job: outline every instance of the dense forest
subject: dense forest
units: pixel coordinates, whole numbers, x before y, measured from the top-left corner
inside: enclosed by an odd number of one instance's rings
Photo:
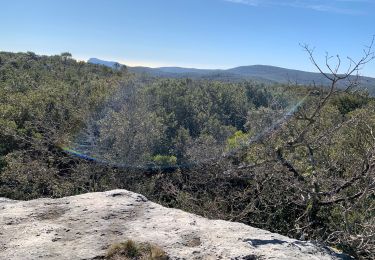
[[[237,221],[300,239],[311,240],[334,247],[358,258],[371,259],[375,253],[375,99],[361,91],[335,89],[336,82],[346,78],[333,74],[331,87],[311,86],[307,87],[288,84],[267,85],[249,81],[231,83],[210,80],[174,79],[162,79],[133,74],[124,65],[113,68],[75,61],[68,52],[53,56],[40,56],[33,53],[12,53],[0,52],[0,196],[16,199],[31,199],[41,197],[59,197],[116,188],[125,188],[143,194],[153,201],[208,217]]]

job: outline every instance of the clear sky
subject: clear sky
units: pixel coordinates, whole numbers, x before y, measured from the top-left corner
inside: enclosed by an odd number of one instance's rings
[[[364,45],[369,43],[375,32],[375,0],[100,0],[0,0],[0,51],[33,51],[39,54],[58,54],[64,51],[70,51],[76,59],[87,59],[91,57],[117,61],[128,65],[163,66],[177,66],[207,68],[226,68],[244,65],[263,64],[310,71],[314,69],[299,44],[307,43],[316,48],[316,57],[323,57],[326,52],[354,58],[360,57]],[[375,61],[363,70],[362,74],[375,77]]]

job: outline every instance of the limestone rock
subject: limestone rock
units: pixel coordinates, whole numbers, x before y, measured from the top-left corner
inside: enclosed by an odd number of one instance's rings
[[[128,238],[138,242],[148,242],[159,246],[168,253],[171,259],[314,259],[318,260],[329,259],[340,259],[339,255],[335,254],[327,248],[317,246],[309,242],[298,241],[284,236],[248,226],[243,224],[219,220],[211,220],[179,210],[167,208],[147,200],[144,196],[124,190],[114,190],[109,192],[97,193],[89,193],[81,195],[56,199],[40,199],[29,201],[16,201],[0,198],[0,259],[103,259],[109,246],[114,243],[125,242]]]

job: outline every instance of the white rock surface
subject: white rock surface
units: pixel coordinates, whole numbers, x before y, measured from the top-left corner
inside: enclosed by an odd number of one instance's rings
[[[58,199],[40,199],[29,201],[14,201],[0,198],[0,259],[103,259],[107,249],[111,244],[125,241],[129,239],[140,242],[148,242],[159,245],[174,259],[314,259],[319,260],[340,258],[326,248],[318,247],[310,243],[300,241],[242,224],[219,220],[210,220],[175,209],[167,208],[147,200],[144,196],[124,190],[114,190],[109,192],[97,193],[91,193]]]

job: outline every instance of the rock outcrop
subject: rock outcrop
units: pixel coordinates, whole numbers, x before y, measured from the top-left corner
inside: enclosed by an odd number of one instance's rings
[[[0,259],[103,259],[109,246],[115,243],[123,242],[129,239],[139,242],[147,242],[158,245],[173,259],[320,259],[340,259],[339,255],[324,247],[320,247],[308,242],[300,241],[242,224],[219,220],[211,220],[175,209],[167,208],[147,200],[144,196],[124,190],[115,190],[107,192],[87,194],[57,199],[40,199],[29,201],[16,201],[0,198]]]

